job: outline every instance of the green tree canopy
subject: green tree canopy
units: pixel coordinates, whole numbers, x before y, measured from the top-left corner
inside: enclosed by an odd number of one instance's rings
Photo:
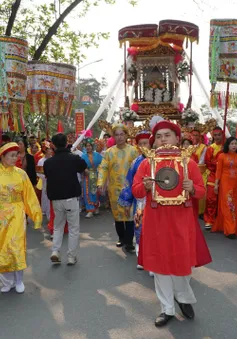
[[[82,47],[90,48],[98,45],[100,39],[106,39],[110,36],[108,32],[87,33],[83,31],[83,27],[80,27],[80,18],[88,13],[91,7],[98,6],[103,2],[107,4],[114,4],[117,0],[65,0],[45,1],[45,3],[40,3],[36,0],[25,1],[17,0],[4,0],[0,5],[0,35],[13,35],[17,37],[24,38],[28,40],[30,48],[29,52],[31,59],[44,61],[63,62],[73,64],[77,64],[86,56],[81,53]],[[70,20],[73,17],[78,17],[78,25],[79,29],[75,30],[70,27]],[[137,1],[127,0],[131,5],[135,5]]]

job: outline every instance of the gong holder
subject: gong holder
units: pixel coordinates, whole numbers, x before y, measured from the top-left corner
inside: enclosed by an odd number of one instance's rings
[[[148,151],[146,155],[149,161],[151,169],[151,176],[153,183],[151,192],[152,194],[152,201],[153,201],[162,205],[180,205],[186,202],[189,198],[189,194],[187,191],[183,190],[181,194],[177,196],[169,197],[165,197],[158,193],[156,189],[156,175],[155,171],[158,163],[165,161],[170,161],[174,160],[181,165],[180,167],[183,172],[183,178],[188,180],[188,164],[190,157],[193,152],[193,147],[186,149],[180,149],[179,147],[167,145],[157,148],[159,149]]]

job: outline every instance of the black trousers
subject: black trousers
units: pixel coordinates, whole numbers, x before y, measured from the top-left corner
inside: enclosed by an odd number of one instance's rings
[[[134,222],[132,221],[124,221],[126,222],[120,221],[115,221],[115,225],[116,231],[118,235],[120,241],[126,245],[131,245],[133,244],[134,230]]]

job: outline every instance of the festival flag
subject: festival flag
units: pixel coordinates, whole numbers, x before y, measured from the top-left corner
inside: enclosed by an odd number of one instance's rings
[[[75,134],[77,135],[81,133],[85,128],[85,116],[84,109],[79,109],[75,111]]]

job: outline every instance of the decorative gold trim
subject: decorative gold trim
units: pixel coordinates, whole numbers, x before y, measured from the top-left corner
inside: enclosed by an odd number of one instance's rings
[[[180,164],[183,169],[183,175],[185,179],[188,178],[188,163],[191,155],[195,151],[196,147],[190,146],[186,149],[180,148],[176,146],[168,145],[160,147],[155,150],[149,150],[145,148],[139,148],[143,154],[147,157],[151,168],[151,177],[154,182],[153,183],[151,192],[152,194],[152,200],[162,205],[168,206],[175,205],[180,205],[184,203],[189,199],[189,195],[187,191],[183,190],[181,195],[176,196],[172,197],[166,197],[159,195],[156,189],[155,179],[155,175],[156,165],[161,162],[165,160],[173,160]]]
[[[216,128],[217,124],[217,121],[213,118],[205,122],[205,124],[202,124],[198,122],[196,123],[195,123],[193,127],[183,126],[182,126],[181,131],[184,133],[190,133],[194,130],[198,130],[201,134],[208,134],[206,133],[211,132]],[[181,119],[181,123],[182,125],[182,120]]]

